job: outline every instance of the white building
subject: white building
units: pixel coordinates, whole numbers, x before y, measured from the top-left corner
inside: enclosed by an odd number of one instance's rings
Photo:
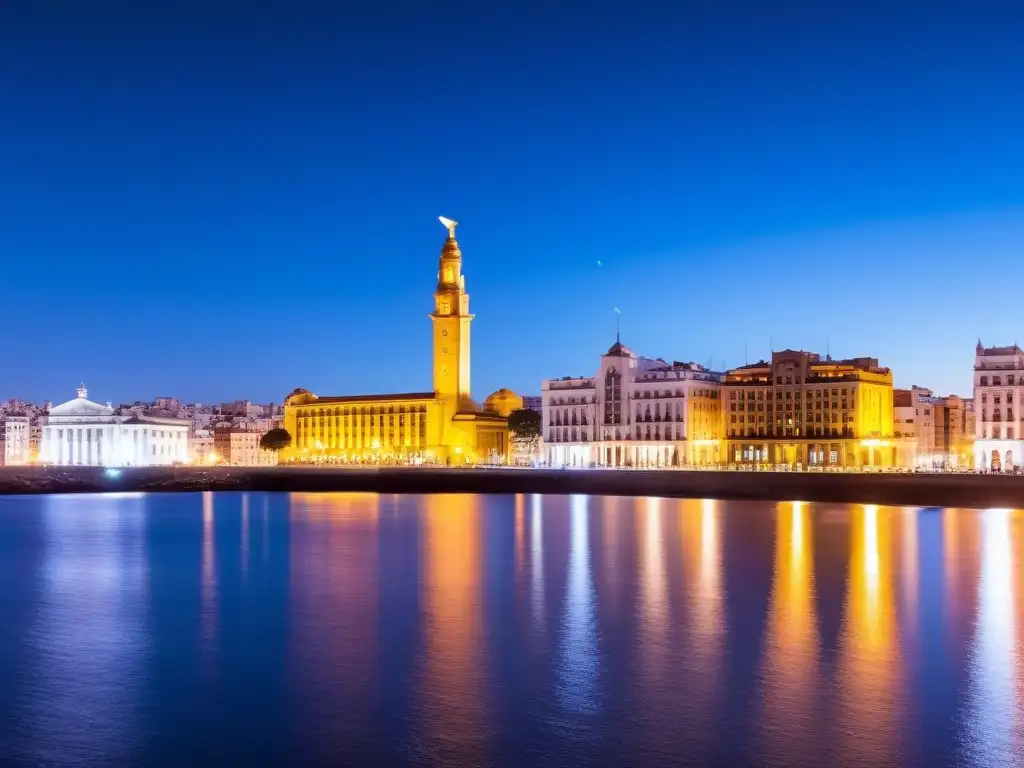
[[[1022,440],[1020,402],[1024,392],[1024,351],[1018,346],[984,348],[979,340],[976,350],[974,373],[975,440],[974,453],[975,469],[979,471],[1013,471],[1024,459],[1024,440]]]
[[[136,413],[121,416],[110,405],[104,406],[88,400],[86,388],[82,386],[77,391],[77,398],[50,409],[48,421],[43,430],[41,459],[44,463],[63,466],[150,466],[167,465],[188,460],[188,442],[189,422],[179,419],[148,416]]]
[[[721,375],[696,364],[638,357],[618,340],[600,359],[600,366],[595,376],[546,380],[542,386],[543,459],[551,466],[616,466],[661,467],[712,464],[720,462],[722,429],[720,390]]]
[[[29,463],[31,455],[30,437],[31,433],[30,420],[28,416],[14,415],[7,415],[4,421],[3,437],[4,441],[3,452],[3,463],[7,466],[17,466]]]

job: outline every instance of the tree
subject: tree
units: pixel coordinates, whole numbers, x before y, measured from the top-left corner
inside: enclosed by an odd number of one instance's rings
[[[511,441],[515,449],[517,461],[533,462],[537,455],[542,432],[540,412],[528,409],[517,409],[510,413],[508,419]]]
[[[508,421],[510,431],[514,439],[526,441],[541,437],[541,413],[528,409],[516,409],[509,414]]]
[[[292,442],[292,438],[289,432],[283,428],[274,428],[261,436],[259,443],[261,449],[279,452],[291,446]]]

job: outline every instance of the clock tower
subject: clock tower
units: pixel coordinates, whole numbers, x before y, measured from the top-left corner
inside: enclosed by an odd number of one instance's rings
[[[434,296],[434,311],[431,315],[433,323],[433,371],[434,391],[440,397],[453,402],[456,409],[473,409],[470,386],[470,326],[473,316],[469,312],[469,296],[465,289],[465,281],[462,271],[462,255],[455,237],[456,222],[440,216],[441,222],[448,230],[448,236],[442,247],[439,261],[438,280]]]

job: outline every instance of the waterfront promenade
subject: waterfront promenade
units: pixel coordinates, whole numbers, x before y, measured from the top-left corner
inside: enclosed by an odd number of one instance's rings
[[[50,493],[216,491],[267,491],[408,493],[522,493],[611,495],[885,504],[889,505],[1024,508],[1024,476],[953,474],[884,474],[651,470],[455,469],[421,468],[327,468],[290,466],[269,468],[201,467],[126,469],[111,473],[99,468],[61,468],[18,467],[0,468],[0,494]]]

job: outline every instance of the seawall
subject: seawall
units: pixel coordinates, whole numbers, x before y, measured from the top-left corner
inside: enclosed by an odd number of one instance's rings
[[[954,474],[838,474],[719,471],[564,470],[490,469],[366,468],[353,469],[298,467],[251,468],[124,468],[115,478],[98,468],[7,468],[0,468],[0,494],[125,492],[238,491],[510,494],[517,493],[612,495],[883,504],[887,505],[1024,508],[1024,476]]]

